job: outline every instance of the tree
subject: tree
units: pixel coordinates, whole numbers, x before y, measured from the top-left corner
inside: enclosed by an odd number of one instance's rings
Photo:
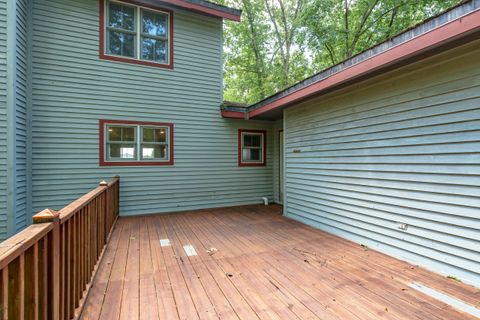
[[[342,61],[456,4],[460,0],[217,0],[223,4],[243,9],[242,23],[227,22],[225,26],[225,99],[241,102],[252,103],[262,99],[312,74]]]

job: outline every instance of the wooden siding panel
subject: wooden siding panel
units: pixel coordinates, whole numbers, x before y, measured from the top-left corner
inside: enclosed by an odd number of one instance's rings
[[[469,45],[356,86],[303,104],[285,112],[286,148],[287,216],[412,262],[420,264],[443,274],[455,276],[466,282],[478,285],[480,281],[480,223],[478,219],[480,210],[479,190],[480,184],[480,61],[476,58],[480,53],[480,45],[478,41]],[[401,224],[407,224],[407,230],[401,230]]]
[[[162,212],[253,203],[260,203],[263,196],[273,199],[272,177],[273,155],[273,130],[270,122],[250,122],[221,119],[219,109],[222,99],[222,20],[179,10],[174,12],[174,69],[170,70],[102,60],[98,59],[98,0],[34,0],[33,43],[33,120],[32,135],[33,181],[33,210],[47,207],[59,208],[87,190],[91,185],[107,176],[118,174],[122,177],[121,196],[121,215]],[[175,129],[175,165],[160,167],[99,167],[98,119],[172,122]],[[267,129],[267,167],[258,168],[239,168],[237,164],[237,132],[238,128],[253,129]]]

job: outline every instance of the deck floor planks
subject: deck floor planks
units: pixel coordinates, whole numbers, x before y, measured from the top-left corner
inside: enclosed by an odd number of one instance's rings
[[[360,281],[365,288],[375,286],[379,282],[383,283],[381,287],[370,291],[375,292],[382,291],[382,296],[391,298],[391,302],[400,306],[402,301],[409,303],[403,306],[408,309],[410,303],[415,305],[419,308],[412,317],[414,316],[420,319],[438,319],[458,317],[458,312],[442,302],[425,295],[408,287],[407,284],[413,280],[401,276],[396,272],[392,272],[391,269],[385,268],[385,264],[374,263],[377,261],[384,261],[386,256],[375,251],[362,248],[358,245],[354,248],[350,247],[351,242],[342,239],[343,243],[349,245],[348,255],[343,255],[342,260],[345,263],[333,265],[335,266],[342,266],[342,273],[349,274],[353,267],[355,271],[361,270],[360,279],[355,281]],[[326,258],[334,259],[335,257],[331,256],[327,256],[335,253],[335,249],[341,247],[339,242],[324,241],[321,239],[316,239],[324,244],[323,249],[329,248],[326,251]],[[299,238],[305,237],[303,247],[314,252],[319,247],[313,247],[310,236],[299,233]],[[403,289],[390,285],[395,278],[400,278],[406,281]],[[278,231],[272,229],[267,235],[273,235]],[[441,279],[440,283],[448,283],[445,279]],[[369,276],[365,279],[369,279],[372,281],[364,281],[365,275]],[[437,315],[440,311],[443,315],[441,318]],[[312,235],[317,233],[316,230],[312,229]],[[375,275],[385,279],[380,279],[373,277]],[[388,261],[393,260],[387,257]],[[374,256],[372,260],[370,254]],[[324,233],[323,235],[332,236]],[[279,240],[284,238],[282,235]],[[419,295],[423,298],[418,299]],[[253,219],[250,215],[249,219]]]
[[[353,296],[364,293],[362,296],[369,301],[381,300],[385,303],[382,305],[376,305],[376,309],[381,313],[377,315],[381,317],[384,312],[397,310],[400,314],[404,313],[402,308],[409,305],[403,307],[396,296],[392,304],[389,298],[390,290],[399,290],[398,288],[388,287],[384,286],[389,284],[387,280],[381,287],[376,285],[378,279],[372,278],[372,285],[376,287],[372,291],[362,285],[362,279],[367,276],[371,277],[370,273],[364,273],[356,274],[359,265],[353,263],[349,264],[341,263],[342,268],[337,268],[331,265],[327,268],[324,267],[324,261],[315,261],[320,257],[309,253],[315,253],[318,247],[311,247],[308,242],[298,242],[299,247],[303,248],[303,251],[293,249],[289,251],[293,260],[298,261],[309,261],[307,267],[317,269],[317,272],[313,271],[307,273],[323,274],[330,278],[332,282],[347,283],[360,286],[355,289],[353,295],[351,292],[348,296]],[[283,235],[276,237],[273,236],[280,231],[277,229],[273,229],[268,232],[263,233],[270,237],[263,240],[267,243],[273,241],[280,243],[284,242],[289,235]],[[420,319],[428,319],[432,317],[427,314],[424,315],[416,313],[410,317],[416,317]],[[388,317],[398,318],[393,312]],[[355,269],[348,268],[353,265]],[[252,222],[252,216],[248,219]],[[365,303],[361,303],[357,305],[365,305]],[[378,292],[382,292],[381,296]],[[368,291],[364,292],[366,288]],[[371,272],[372,270],[366,270]]]
[[[135,320],[139,319],[140,297],[139,298],[140,263],[140,243],[139,239],[141,219],[128,218],[132,220],[132,227],[128,236],[128,243],[127,256],[124,275],[122,280],[124,284],[122,292],[122,296],[120,310],[120,320]]]
[[[156,216],[119,218],[85,305],[82,319],[158,319],[217,319],[323,319],[327,320],[344,319],[470,319],[474,318],[405,285],[414,281],[419,282],[473,304],[478,303],[480,292],[476,289],[387,256],[375,251],[280,216],[278,206],[244,206]],[[199,256],[188,257],[182,248],[188,244],[193,245]],[[168,239],[173,243],[171,247],[161,247],[158,239]],[[219,249],[212,256],[205,252],[212,247]]]
[[[191,262],[192,266],[213,306],[219,319],[239,319],[239,318],[229,301],[220,287],[209,269],[205,263],[205,260],[210,260],[210,256],[207,255],[206,251],[202,250],[201,251],[202,245],[187,236],[184,229],[179,220],[177,214],[169,219],[172,229],[174,230],[179,243],[192,245],[196,249],[198,256],[194,257],[187,257]]]
[[[141,320],[152,320],[159,319],[159,310],[162,310],[158,306],[156,285],[154,268],[153,267],[153,256],[146,217],[141,217],[139,220],[141,221],[139,233],[139,254],[140,258],[139,261],[140,267],[139,272],[139,315]]]
[[[240,290],[232,282],[230,278],[226,275],[226,271],[222,269],[220,264],[211,256],[206,257],[201,251],[200,256],[205,266],[209,271],[217,286],[224,294],[229,303],[232,307],[236,314],[241,319],[257,319],[259,318],[242,295]],[[181,215],[179,215],[174,218],[180,225],[185,235],[187,230],[191,231],[187,235],[188,242],[195,246],[197,248],[206,248],[210,249],[213,247],[203,244],[188,227],[189,226],[184,227]]]
[[[190,320],[199,319],[199,317],[194,300],[186,282],[185,277],[179,265],[180,261],[176,255],[172,244],[171,246],[161,247],[163,255],[164,263],[166,269],[173,293],[179,318],[183,320],[184,319]],[[162,216],[158,216],[154,221],[159,239],[169,239],[165,227],[161,222]]]
[[[123,223],[117,226],[112,233],[109,244],[106,249],[103,259],[104,263],[100,263],[97,275],[93,281],[89,294],[89,298],[93,301],[99,301],[100,303],[86,305],[83,311],[84,320],[97,319],[99,318],[109,280],[115,258],[123,227]]]
[[[400,307],[399,311],[403,313],[407,310],[411,309],[413,305],[417,307],[415,312],[407,315],[413,318],[424,319],[452,319],[458,316],[458,312],[445,304],[412,289],[403,291],[397,286],[390,285],[393,281],[395,275],[387,270],[382,270],[385,272],[376,272],[382,266],[378,264],[374,267],[365,267],[369,261],[362,258],[368,257],[370,253],[375,251],[364,252],[367,250],[358,246],[342,258],[342,263],[330,265],[328,269],[319,267],[319,264],[312,264],[318,267],[318,272],[323,272],[337,269],[340,276],[346,275],[354,283],[362,286],[356,289],[360,292],[365,288],[375,295],[379,295],[381,299],[385,298],[390,301],[390,311]],[[312,246],[311,236],[303,239],[302,247],[308,252],[317,252],[318,246]],[[335,254],[338,244],[317,239],[323,244],[324,249],[330,245],[331,249],[326,251]],[[279,232],[278,229],[272,229],[268,232],[262,233],[272,237]],[[267,239],[273,241],[282,241],[290,235],[285,234],[273,239]],[[348,258],[355,251],[363,254],[355,259]],[[302,257],[299,252],[294,250],[292,253],[302,259]],[[249,221],[255,220],[255,216],[248,216]],[[302,233],[298,233],[298,237],[302,239]],[[442,317],[437,316],[438,313],[443,313]],[[363,281],[368,278],[371,281]],[[405,284],[404,288],[409,288]],[[423,296],[421,300],[417,298]],[[358,261],[362,261],[359,265]]]
[[[230,244],[224,249],[220,249],[213,257],[218,258],[220,262],[224,267],[233,277],[232,281],[241,283],[250,294],[255,296],[255,301],[251,303],[256,306],[256,312],[261,318],[274,319],[279,317],[281,319],[297,319],[294,313],[289,309],[287,304],[283,303],[274,293],[273,287],[269,285],[264,277],[256,277],[255,268],[253,262],[254,258],[248,255],[248,250],[242,251],[237,251],[235,247]],[[199,233],[203,239],[209,239],[210,243],[214,244],[223,242],[224,246],[229,240],[225,238],[220,239],[216,236],[217,231],[208,229],[206,224],[198,224],[192,229],[192,232]],[[231,256],[223,256],[223,252],[230,252]],[[242,272],[234,272],[237,270],[242,270]],[[192,217],[191,221],[195,220]],[[244,258],[245,254],[248,257]],[[276,315],[271,312],[272,310]]]
[[[155,285],[158,313],[159,319],[174,320],[180,319],[179,317],[171,284],[164,261],[162,249],[160,246],[160,239],[156,230],[155,219],[157,218],[150,216],[146,218],[146,222],[150,244],[152,259],[152,263],[150,271],[153,275]]]

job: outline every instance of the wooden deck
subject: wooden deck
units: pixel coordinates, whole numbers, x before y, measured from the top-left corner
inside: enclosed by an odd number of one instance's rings
[[[119,218],[86,302],[83,319],[244,319],[430,319],[477,319],[408,286],[413,282],[422,284],[472,305],[478,305],[480,298],[479,290],[387,256],[359,245],[282,217],[278,206],[250,206],[164,215]],[[192,245],[198,255],[188,257],[184,249],[185,245]],[[159,239],[169,239],[171,246],[161,246]]]

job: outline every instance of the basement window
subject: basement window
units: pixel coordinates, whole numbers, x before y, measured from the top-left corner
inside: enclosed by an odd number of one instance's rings
[[[238,133],[238,160],[239,166],[265,166],[266,162],[266,131],[262,130],[246,130],[240,129]]]
[[[169,10],[139,4],[133,1],[124,2],[120,1],[104,0],[100,0],[100,6],[101,14],[100,57],[103,59],[169,68],[173,68],[173,49],[172,36],[173,22],[172,12]]]
[[[136,122],[130,121],[105,120],[100,120],[100,166],[156,165],[173,165],[173,124],[169,123]]]

